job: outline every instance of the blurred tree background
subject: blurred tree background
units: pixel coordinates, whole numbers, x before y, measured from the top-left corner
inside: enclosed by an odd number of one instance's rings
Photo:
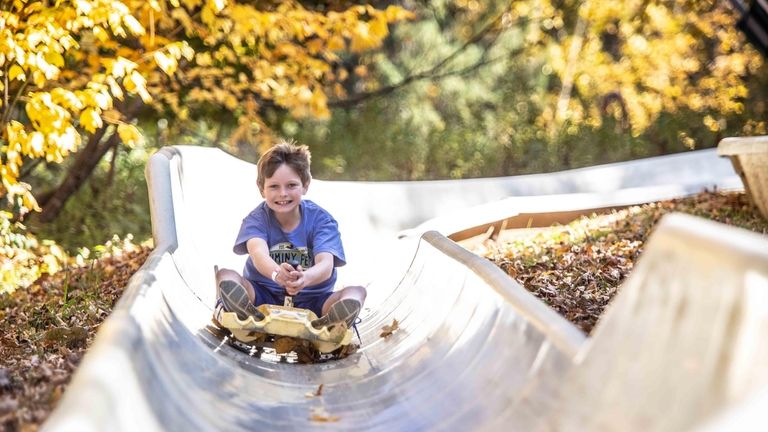
[[[734,27],[738,16],[728,2],[716,1],[542,1],[437,1],[408,4],[419,19],[398,25],[382,49],[362,59],[350,58],[351,65],[361,62],[369,69],[365,78],[354,77],[346,86],[356,97],[329,103],[334,107],[329,121],[281,119],[279,131],[313,147],[317,175],[327,178],[407,180],[511,175],[558,170],[711,147],[724,136],[766,134],[766,69],[760,56]]]
[[[144,169],[147,158],[160,146],[179,144],[214,146],[253,162],[276,137],[293,138],[312,147],[314,177],[327,179],[410,180],[499,176],[546,172],[715,146],[722,136],[765,134],[768,71],[760,55],[734,26],[739,16],[728,2],[681,0],[607,1],[495,0],[378,1],[88,0],[56,2],[5,0],[0,12],[1,168],[0,196],[6,198],[7,212],[2,213],[3,271],[25,264],[20,251],[34,248],[24,226],[37,238],[52,239],[70,253],[131,233],[140,240],[151,236]]]

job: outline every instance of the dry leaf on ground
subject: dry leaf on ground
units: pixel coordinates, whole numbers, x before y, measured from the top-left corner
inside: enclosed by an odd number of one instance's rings
[[[326,411],[324,407],[313,407],[310,411],[310,415],[309,420],[317,422],[337,422],[341,419],[339,416],[331,415]]]
[[[99,327],[122,294],[130,278],[144,262],[151,250],[147,246],[98,259],[86,266],[68,268],[53,275],[45,274],[29,287],[0,295],[0,430],[35,430],[45,421],[66,388],[72,375]]]
[[[318,397],[322,396],[323,386],[323,384],[320,384],[315,392],[307,392],[305,395],[305,397],[309,398]]]
[[[290,353],[292,351],[299,345],[299,342],[293,338],[289,337],[280,337],[275,340],[274,344],[274,348],[277,353],[280,354]]]
[[[703,192],[692,197],[646,204],[584,217],[569,224],[528,231],[510,230],[510,240],[486,241],[484,254],[528,290],[585,332],[590,333],[607,305],[619,290],[622,283],[631,272],[643,249],[645,242],[662,216],[674,212],[682,212],[736,226],[764,234],[768,233],[768,223],[748,201],[744,193]]]
[[[390,325],[386,325],[382,327],[380,335],[381,338],[387,338],[393,334],[398,328],[399,330],[399,322],[395,319],[394,318],[392,322]]]

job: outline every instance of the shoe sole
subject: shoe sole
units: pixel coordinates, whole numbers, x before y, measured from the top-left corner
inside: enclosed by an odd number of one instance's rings
[[[251,316],[258,320],[262,320],[264,316],[251,302],[244,287],[236,282],[227,280],[221,282],[219,286],[221,298],[223,304],[226,311],[235,313],[240,320],[244,320]]]
[[[320,318],[312,322],[312,326],[318,329],[326,326],[330,326],[344,322],[347,326],[347,328],[351,328],[363,305],[358,300],[352,299],[344,299],[334,303],[330,308],[327,314]]]

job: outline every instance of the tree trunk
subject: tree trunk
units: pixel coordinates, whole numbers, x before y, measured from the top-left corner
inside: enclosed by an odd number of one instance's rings
[[[62,182],[52,193],[48,194],[44,197],[45,201],[39,203],[42,208],[42,211],[39,217],[41,222],[46,223],[50,222],[57,217],[70,197],[79,190],[83,183],[89,178],[101,159],[111,148],[119,143],[119,137],[115,131],[104,143],[100,142],[108,127],[104,127],[95,134],[91,136],[86,147],[77,153],[77,157],[73,165],[69,170],[65,178]]]
[[[42,210],[39,216],[41,223],[51,222],[58,216],[69,198],[80,189],[82,185],[91,175],[101,159],[109,150],[120,143],[119,136],[115,130],[102,144],[102,140],[111,126],[107,125],[98,130],[89,137],[87,145],[77,153],[75,161],[62,182],[58,187],[41,195],[38,203]],[[143,103],[141,99],[136,98],[118,108],[123,114],[124,119],[133,119]]]
[[[557,101],[555,121],[550,124],[550,135],[554,136],[558,128],[562,126],[566,122],[569,109],[569,105],[572,94],[577,64],[584,42],[584,38],[587,28],[587,23],[580,13],[579,13],[573,36],[570,45],[565,69],[561,78],[561,90]],[[578,8],[577,14],[581,9],[583,5]]]

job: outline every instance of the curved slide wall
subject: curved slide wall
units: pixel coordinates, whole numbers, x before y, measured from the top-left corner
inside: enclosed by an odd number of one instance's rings
[[[439,207],[441,195],[455,206],[482,204],[492,199],[463,182],[389,183],[360,184],[313,181],[309,196],[332,211],[339,219],[350,258],[367,251],[365,275],[374,275],[374,267],[387,277],[374,277],[368,290],[373,294],[360,327],[363,350],[341,361],[315,365],[273,364],[251,358],[222,344],[205,330],[213,303],[213,263],[240,269],[243,258],[231,255],[231,243],[243,215],[256,203],[255,168],[214,149],[166,148],[151,159],[149,170],[156,251],[136,276],[110,318],[105,323],[61,403],[45,428],[53,430],[252,429],[257,427],[404,430],[442,429],[529,430],[569,429],[590,419],[586,413],[599,408],[582,396],[582,386],[609,361],[611,351],[626,348],[587,342],[580,332],[533,297],[489,263],[466,252],[436,233],[427,233],[420,239],[389,240],[394,233],[435,214],[410,210],[409,201],[422,203],[415,208]],[[709,160],[711,170],[691,170],[697,175],[709,175],[698,188],[732,182],[733,172],[713,176],[721,162],[712,155],[688,155]],[[468,181],[487,188],[527,183],[512,178]],[[388,339],[379,338],[379,328],[395,318],[401,322],[401,329]],[[320,408],[340,421],[326,425],[309,420],[310,414]],[[321,398],[305,398],[321,384],[325,387]],[[676,161],[679,184],[687,183],[679,176],[685,161]],[[620,322],[631,327],[631,320],[622,312]],[[384,197],[402,196],[387,206]],[[587,170],[571,178],[587,178]],[[632,171],[632,163],[624,165],[624,171]],[[382,238],[394,245],[385,249]],[[381,254],[370,253],[373,244]]]

